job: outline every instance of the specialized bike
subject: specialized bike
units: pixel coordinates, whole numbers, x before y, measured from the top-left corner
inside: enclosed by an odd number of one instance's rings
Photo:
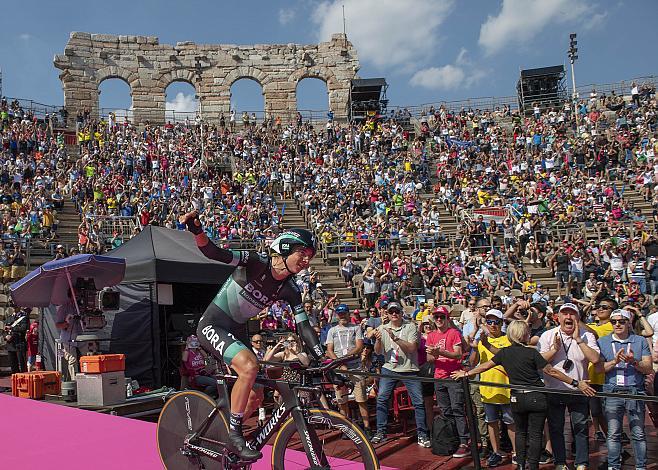
[[[367,470],[379,469],[380,465],[373,446],[359,427],[335,411],[310,407],[306,400],[300,400],[300,395],[319,394],[320,390],[314,382],[354,357],[342,357],[322,366],[309,368],[291,365],[284,380],[276,380],[284,371],[282,367],[265,369],[266,376],[257,378],[256,383],[277,390],[282,400],[281,405],[274,409],[269,419],[246,438],[248,447],[261,451],[272,437],[276,435],[269,455],[263,451],[263,459],[271,459],[271,467],[276,470],[359,468]],[[244,462],[227,450],[226,445],[229,429],[228,425],[230,412],[228,384],[236,381],[238,376],[220,373],[216,376],[219,395],[217,402],[199,391],[184,391],[176,394],[165,404],[159,418],[157,429],[157,441],[160,457],[167,470],[190,470],[220,468],[225,469],[249,469],[254,462]]]

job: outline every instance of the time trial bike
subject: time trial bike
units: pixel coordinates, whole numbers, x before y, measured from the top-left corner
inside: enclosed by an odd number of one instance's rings
[[[355,358],[347,356],[317,367],[305,368],[291,364],[289,368],[276,367],[265,369],[266,374],[257,378],[256,383],[277,390],[281,398],[281,404],[273,410],[270,418],[247,437],[247,446],[262,451],[273,436],[271,455],[263,451],[263,459],[271,459],[271,468],[277,470],[318,469],[332,469],[341,468],[373,470],[381,468],[373,446],[360,428],[336,411],[315,408],[299,395],[318,395],[322,392],[316,383],[318,378],[326,377],[326,373]],[[175,394],[164,406],[159,418],[157,429],[157,444],[161,460],[167,470],[190,470],[220,468],[225,469],[249,469],[254,462],[244,462],[227,450],[225,444],[228,436],[230,407],[228,384],[235,382],[237,376],[226,373],[216,375],[219,397],[216,402],[199,391],[185,391]],[[275,380],[281,376],[286,371],[285,380]]]

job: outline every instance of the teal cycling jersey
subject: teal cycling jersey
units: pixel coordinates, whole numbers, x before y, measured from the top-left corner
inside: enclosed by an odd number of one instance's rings
[[[278,300],[283,300],[290,304],[298,322],[307,318],[303,308],[301,294],[292,277],[282,280],[277,280],[272,276],[268,257],[247,251],[231,251],[232,259],[228,264],[236,266],[236,268],[229,278],[222,286],[213,300],[214,304],[224,313],[238,323],[245,323]]]

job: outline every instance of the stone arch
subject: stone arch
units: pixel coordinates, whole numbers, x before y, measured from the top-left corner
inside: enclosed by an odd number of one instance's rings
[[[225,86],[229,88],[237,81],[241,79],[250,79],[259,83],[264,90],[266,85],[270,83],[271,77],[258,68],[251,66],[240,66],[230,71],[223,80]]]
[[[157,81],[157,86],[162,88],[162,90],[166,90],[173,82],[184,82],[193,86],[198,94],[199,90],[200,82],[195,72],[190,70],[182,69],[175,69],[161,74]]]
[[[320,110],[327,111],[329,108],[329,87],[326,80],[318,77],[312,77],[306,76],[297,81],[294,92],[296,108],[298,112],[306,111],[302,113],[304,117],[313,119],[313,113],[309,116],[307,112]]]
[[[346,109],[347,105],[347,97],[349,93],[345,91],[345,85],[341,84],[330,68],[320,66],[308,67],[298,69],[289,76],[289,82],[294,83],[295,105],[297,104],[296,91],[300,81],[306,78],[314,78],[322,80],[327,84],[328,104],[330,110],[342,109]]]
[[[327,89],[330,90],[339,87],[338,81],[333,73],[327,67],[308,67],[306,68],[297,69],[294,73],[289,76],[288,81],[295,83],[295,88],[299,83],[300,81],[306,78],[313,78],[323,80],[327,85]]]
[[[104,67],[98,70],[94,73],[97,88],[104,80],[117,78],[126,82],[131,89],[131,93],[134,92],[134,89],[138,84],[139,75],[135,73],[117,66],[107,66],[109,67]]]
[[[296,83],[305,77],[317,78],[325,81],[329,94],[329,100],[338,118],[347,119],[350,81],[359,69],[358,57],[355,50],[344,34],[334,34],[329,41],[309,45],[287,44],[258,44],[249,46],[223,45],[199,45],[189,41],[161,45],[157,37],[96,34],[72,31],[63,53],[55,55],[54,65],[63,72],[60,76],[64,91],[64,104],[70,114],[80,110],[98,108],[98,84],[109,78],[120,78],[130,85],[136,122],[162,122],[164,118],[166,88],[174,81],[184,81],[192,84],[203,103],[203,119],[217,119],[229,110],[230,86],[239,79],[246,78],[257,81],[263,89],[266,108],[279,117],[294,116]],[[202,68],[199,76],[196,71],[200,63]]]

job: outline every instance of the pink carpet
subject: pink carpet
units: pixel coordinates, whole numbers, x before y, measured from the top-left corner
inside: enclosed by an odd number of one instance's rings
[[[121,469],[162,470],[156,444],[156,424],[58,405],[0,394],[0,467],[8,469],[41,470],[48,468],[60,468],[68,470],[116,470]],[[263,459],[251,468],[255,470],[270,469],[271,449],[268,445],[263,451]],[[350,470],[349,461],[341,469]]]

